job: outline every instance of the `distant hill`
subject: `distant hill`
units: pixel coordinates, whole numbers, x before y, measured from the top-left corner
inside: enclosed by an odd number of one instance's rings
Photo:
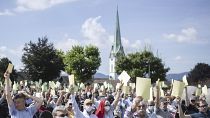
[[[94,78],[100,79],[104,79],[107,78],[108,80],[109,76],[110,75],[106,75],[102,73],[96,73],[94,76]]]
[[[173,79],[176,80],[182,80],[182,78],[183,76],[188,74],[190,72],[184,72],[182,73],[177,73],[167,74],[166,77],[167,80],[170,81]]]
[[[183,76],[188,74],[188,72],[184,72],[182,73],[175,73],[167,74],[166,77],[167,80],[170,81],[173,79],[176,80],[182,80],[182,78]],[[109,76],[110,75],[106,75],[102,73],[96,73],[94,76],[94,78],[100,79],[104,79],[107,78],[108,80]]]

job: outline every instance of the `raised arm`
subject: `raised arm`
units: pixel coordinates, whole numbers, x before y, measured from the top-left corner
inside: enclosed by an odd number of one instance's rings
[[[56,103],[56,106],[62,105],[61,104],[64,97],[65,91],[63,90],[64,91],[60,91],[60,95]]]
[[[190,100],[189,102],[189,98],[187,92],[187,85],[185,88],[185,96],[186,106],[189,106]]]
[[[159,86],[156,86],[156,99],[155,106],[156,108],[160,108],[160,90]]]
[[[182,118],[191,118],[191,116],[189,115],[184,115],[184,114],[181,107],[181,101],[180,103],[181,99],[182,98],[178,97],[176,98],[178,103],[178,107],[179,117]]]
[[[74,91],[73,90],[73,86],[70,86],[70,92],[71,96],[70,94],[71,97],[70,97],[72,104],[73,109],[75,116],[75,118],[85,118],[85,117],[82,112],[81,112],[77,103],[75,99]]]
[[[10,75],[8,72],[5,72],[4,74],[6,86],[5,84],[5,88],[6,98],[8,104],[10,107],[14,105],[14,103],[12,99],[11,93],[10,90],[11,92],[11,87],[9,81],[10,77],[9,79]]]
[[[43,99],[30,95],[25,92],[22,93],[27,97],[32,99],[36,102],[35,105],[36,109],[39,109],[41,106],[43,102]]]
[[[6,98],[4,91],[3,94],[0,99],[0,106],[5,99],[5,96]]]
[[[123,83],[121,81],[121,83],[118,90],[117,91],[117,95],[116,93],[115,100],[113,102],[114,109],[115,109],[119,101],[120,95],[122,91],[122,89]]]

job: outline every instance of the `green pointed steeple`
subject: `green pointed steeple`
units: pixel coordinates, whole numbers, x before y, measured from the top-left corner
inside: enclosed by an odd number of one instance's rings
[[[117,9],[116,22],[116,26],[114,40],[111,51],[110,56],[110,57],[115,56],[113,57],[121,55],[124,56],[125,55],[124,52],[123,47],[121,41],[121,40],[120,25],[119,20],[118,7]]]

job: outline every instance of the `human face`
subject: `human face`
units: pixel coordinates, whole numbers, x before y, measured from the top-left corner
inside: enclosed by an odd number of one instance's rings
[[[203,102],[200,102],[199,105],[199,111],[202,112],[207,112],[207,110],[208,104]]]
[[[56,113],[53,118],[61,118],[68,117],[66,113],[63,111],[56,111]]]
[[[194,105],[195,105],[196,101],[195,100],[191,100],[191,104]]]
[[[67,109],[69,111],[73,110],[72,109],[72,103],[69,103]]]
[[[111,102],[107,101],[106,100],[104,108],[107,113],[110,109],[110,103]]]
[[[146,105],[144,103],[140,102],[137,107],[137,111],[140,110],[146,111]]]
[[[166,110],[167,110],[168,102],[167,101],[163,101],[162,103],[161,101],[161,109]]]
[[[25,99],[21,98],[18,98],[14,100],[15,108],[18,110],[24,110],[25,108]]]

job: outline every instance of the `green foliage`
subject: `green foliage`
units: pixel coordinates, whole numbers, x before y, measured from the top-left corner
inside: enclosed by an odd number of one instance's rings
[[[188,79],[187,77],[189,83],[193,85],[202,84],[206,84],[206,82],[209,78],[210,80],[210,65],[203,63],[197,63],[193,69],[189,72],[188,77]]]
[[[6,71],[7,67],[9,63],[12,63],[8,58],[4,57],[5,58],[1,58],[0,61],[0,81],[4,81],[4,74]],[[17,73],[15,69],[13,67],[13,70],[10,76],[11,81],[15,81],[13,80],[17,77]]]
[[[64,64],[62,59],[57,53],[52,43],[48,43],[48,41],[47,37],[43,37],[45,38],[38,38],[38,42],[36,43],[31,42],[31,41],[27,44],[25,44],[24,50],[23,48],[24,53],[22,57],[22,61],[25,66],[24,71],[29,75],[29,79],[36,80],[37,82],[40,78],[41,79],[45,82],[45,81],[49,81],[56,78],[57,76],[58,78],[60,74],[60,70],[64,70]]]
[[[64,51],[60,50],[57,50],[56,48],[56,55],[60,56],[58,57],[62,59],[63,63],[64,63],[65,55]]]
[[[81,47],[83,46],[73,46],[71,50],[68,51],[65,57],[65,61],[64,61],[66,66],[65,68],[68,73],[70,74],[74,74],[76,78],[77,81],[82,82],[86,82],[88,80],[92,79],[92,76],[97,72],[95,71],[99,68],[101,61],[99,50],[97,47],[93,46],[89,45],[91,46]]]
[[[157,57],[155,57],[151,51],[144,50],[143,52],[138,52],[129,54],[125,56],[122,56],[117,60],[116,65],[116,70],[119,75],[123,70],[124,70],[128,72],[128,73],[131,77],[131,81],[134,82],[136,81],[136,77],[146,77],[150,76],[153,84],[157,79],[164,80],[165,80],[166,74],[169,70],[169,68],[164,68],[164,64],[163,64],[161,59]]]

